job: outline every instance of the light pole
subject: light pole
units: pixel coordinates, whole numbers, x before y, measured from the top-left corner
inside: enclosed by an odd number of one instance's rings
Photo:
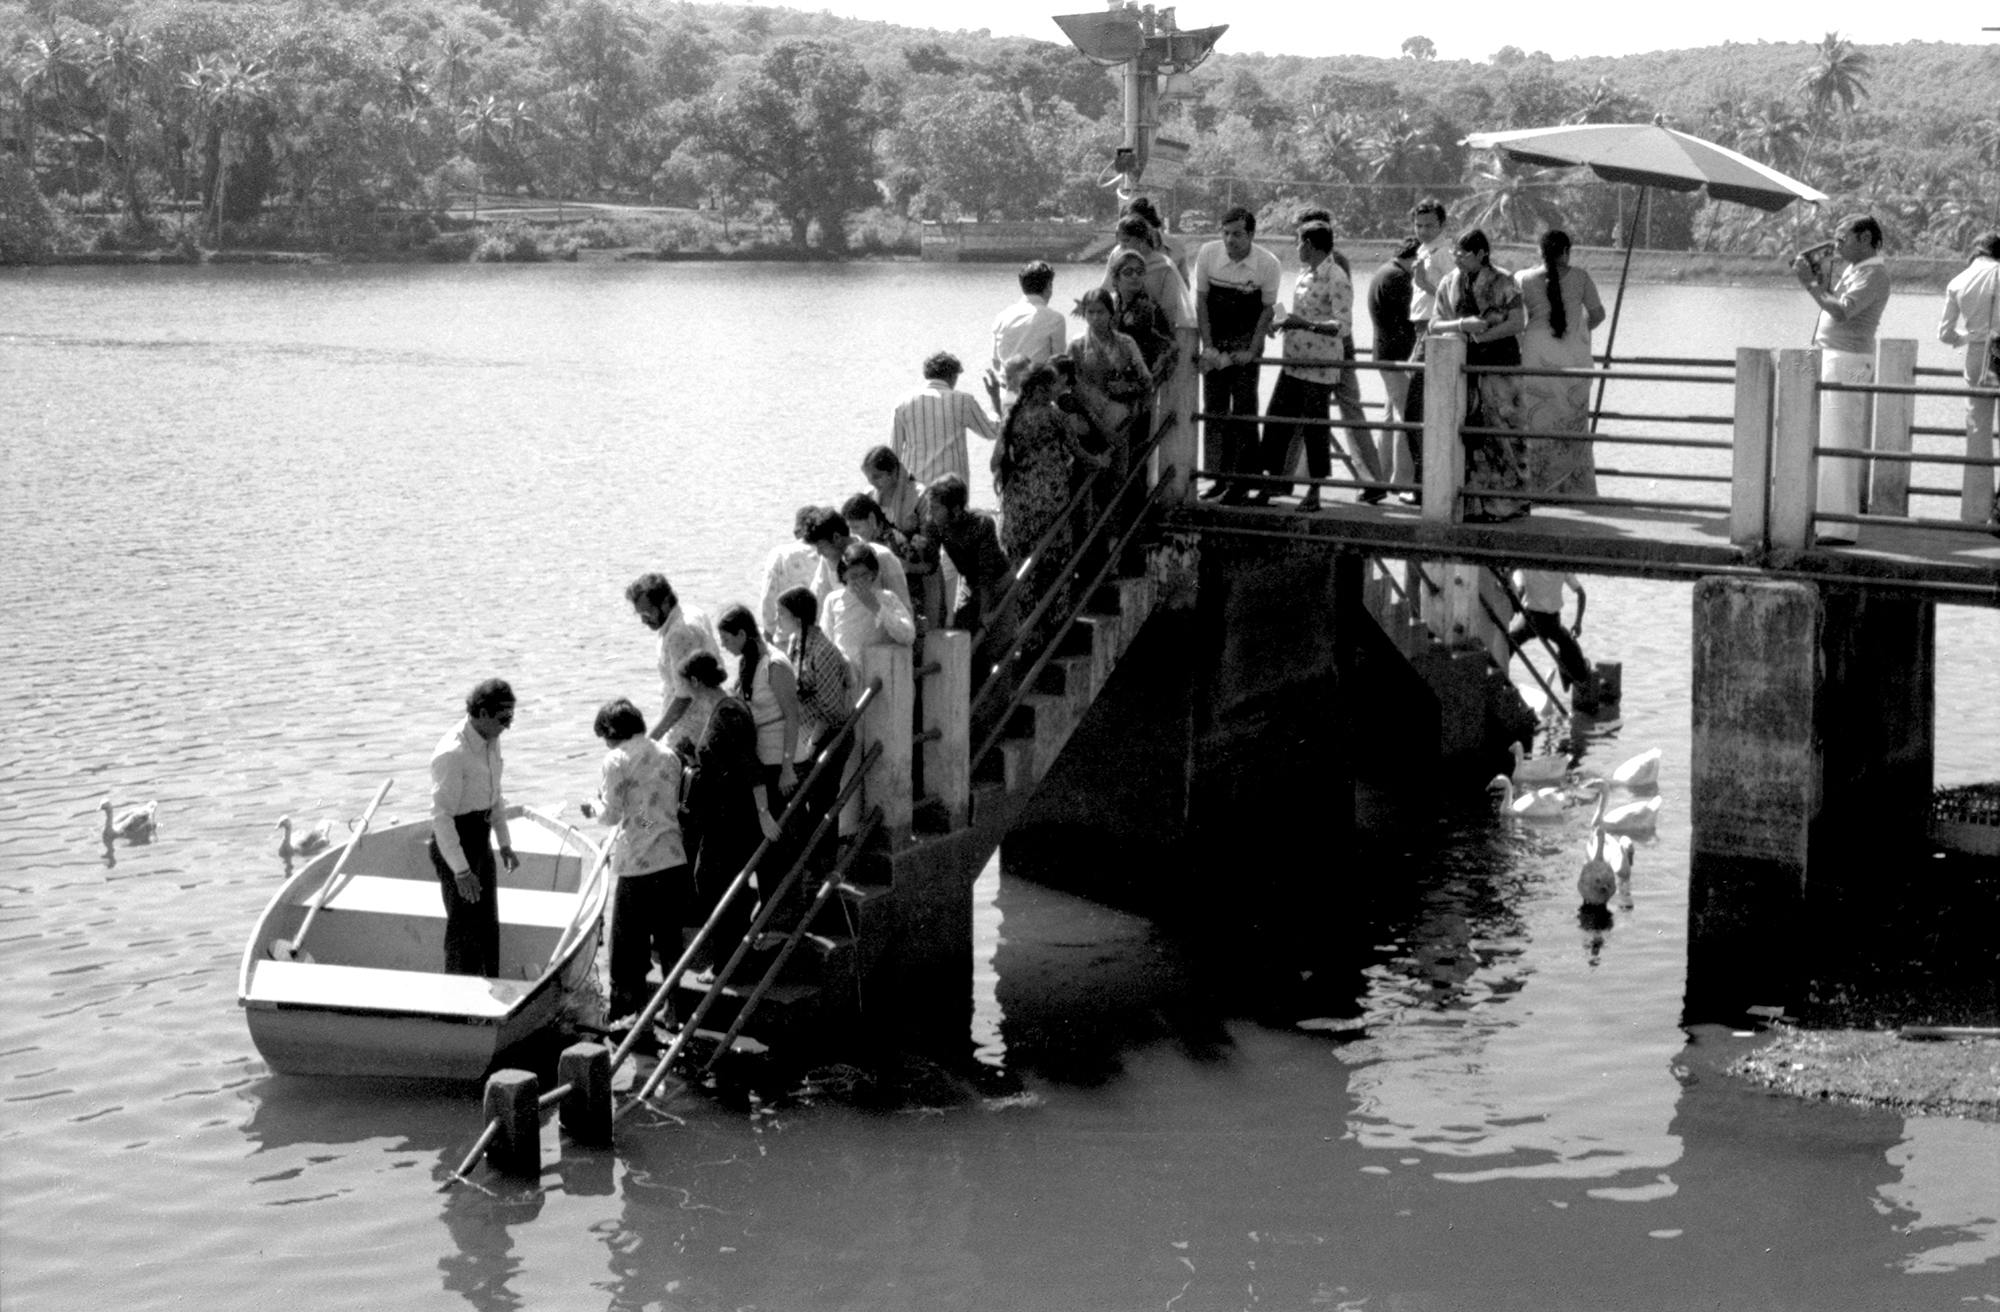
[[[1185,159],[1187,146],[1158,137],[1158,106],[1162,78],[1190,71],[1208,57],[1227,24],[1181,32],[1172,7],[1159,9],[1122,0],[1108,0],[1104,12],[1054,16],[1054,20],[1080,52],[1099,64],[1120,67],[1123,84],[1124,136],[1108,171],[1117,175],[1121,201],[1140,195],[1140,179],[1153,164],[1151,184],[1171,187]]]

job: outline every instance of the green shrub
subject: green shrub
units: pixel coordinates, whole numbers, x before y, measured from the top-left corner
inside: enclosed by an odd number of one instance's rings
[[[542,262],[550,258],[537,233],[525,225],[509,222],[492,229],[480,240],[471,257],[474,262]]]
[[[41,193],[30,171],[13,154],[0,154],[0,264],[35,263],[54,253],[59,237],[59,226],[56,214]]]
[[[437,262],[465,262],[471,259],[480,245],[480,235],[471,231],[438,232],[423,243],[422,248],[427,258]]]

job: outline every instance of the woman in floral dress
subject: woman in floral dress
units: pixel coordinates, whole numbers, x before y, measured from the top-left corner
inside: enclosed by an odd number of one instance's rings
[[[1520,335],[1527,323],[1522,293],[1513,275],[1492,265],[1489,240],[1480,229],[1471,229],[1459,237],[1455,251],[1456,266],[1438,289],[1439,317],[1433,320],[1432,331],[1460,332],[1467,340],[1467,365],[1518,366],[1521,362]],[[1524,440],[1513,435],[1483,434],[1466,437],[1466,490],[1501,494],[1466,498],[1465,520],[1469,522],[1499,522],[1528,514],[1528,504],[1513,495],[1528,490]],[[1469,379],[1467,426],[1517,429],[1520,425],[1520,379],[1516,376],[1478,374]]]

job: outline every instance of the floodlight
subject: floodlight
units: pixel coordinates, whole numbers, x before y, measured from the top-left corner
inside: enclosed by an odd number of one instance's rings
[[[1228,24],[1187,31],[1171,31],[1149,39],[1147,46],[1157,53],[1159,64],[1163,71],[1185,72],[1198,66],[1208,58],[1220,37],[1228,30]]]
[[[1122,64],[1137,58],[1146,45],[1146,37],[1139,16],[1128,10],[1121,9],[1080,14],[1054,16],[1054,20],[1075,47],[1092,60],[1107,64]]]

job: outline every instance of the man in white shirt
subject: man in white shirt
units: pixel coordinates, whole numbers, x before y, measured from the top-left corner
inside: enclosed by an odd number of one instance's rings
[[[1945,344],[1964,347],[1963,374],[1968,387],[1993,387],[2000,384],[1988,365],[1990,343],[2000,320],[2000,232],[1987,232],[1974,241],[1972,263],[1952,279],[1946,290],[1937,338]],[[1969,523],[1995,523],[1994,470],[1968,466],[1963,473],[1961,519]],[[1996,405],[1994,398],[1968,398],[1966,411],[1967,457],[1981,459],[1992,458]]]
[[[1194,273],[1194,293],[1204,378],[1203,407],[1208,414],[1245,416],[1241,419],[1207,420],[1209,438],[1205,452],[1206,467],[1222,473],[1260,473],[1257,415],[1260,352],[1269,333],[1278,296],[1280,269],[1276,256],[1253,243],[1256,215],[1244,206],[1233,206],[1222,217],[1222,240],[1206,243],[1197,254]],[[1249,488],[1222,478],[1208,495],[1220,497],[1225,504],[1241,504],[1248,498]]]
[[[926,485],[948,473],[970,480],[966,438],[968,428],[990,442],[998,438],[999,423],[987,415],[974,397],[954,387],[963,370],[960,361],[948,352],[938,352],[926,359],[923,366],[924,386],[895,406],[890,447],[914,480]],[[996,409],[1000,408],[998,380],[987,377],[988,393]]]
[[[1022,299],[999,314],[994,322],[992,367],[996,373],[1002,371],[1007,360],[1016,355],[1025,356],[1033,365],[1046,363],[1066,349],[1067,327],[1065,317],[1048,305],[1055,273],[1047,261],[1035,260],[1023,267],[1018,276]]]
[[[500,973],[497,875],[492,840],[498,838],[500,860],[510,871],[519,867],[506,822],[499,737],[513,722],[516,698],[508,682],[490,678],[477,685],[465,699],[465,718],[437,742],[430,763],[432,787],[430,858],[439,879],[445,907],[445,973],[495,977]]]
[[[804,540],[804,534],[818,508],[804,505],[795,514],[793,540],[775,547],[766,560],[759,615],[764,634],[775,636],[777,629],[777,598],[790,587],[808,585],[817,569],[819,558],[816,550]]]
[[[648,736],[658,741],[683,718],[693,697],[679,671],[683,662],[698,651],[706,651],[720,659],[720,647],[706,616],[696,609],[683,608],[666,577],[652,571],[629,583],[624,595],[642,622],[657,633],[657,659],[663,695],[663,712]]]
[[[1456,265],[1454,244],[1446,229],[1448,216],[1445,206],[1436,198],[1427,196],[1416,202],[1411,211],[1412,229],[1420,248],[1411,267],[1411,295],[1409,318],[1417,337],[1410,360],[1419,364],[1425,357],[1425,340],[1431,320],[1437,316],[1437,290]],[[1422,372],[1409,373],[1404,418],[1405,422],[1422,424],[1425,383]],[[1422,483],[1422,433],[1414,432],[1407,434],[1413,481]],[[1417,494],[1404,493],[1398,498],[1411,505],[1421,500]]]

